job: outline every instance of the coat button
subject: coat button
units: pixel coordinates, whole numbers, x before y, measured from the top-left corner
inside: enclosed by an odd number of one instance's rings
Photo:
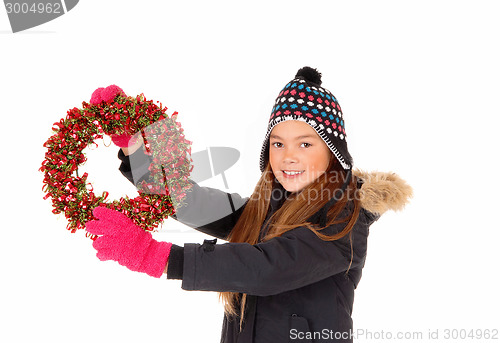
[[[209,252],[213,251],[215,249],[215,245],[217,241],[217,239],[216,238],[211,240],[205,239],[203,244],[202,246],[204,250],[204,251]]]

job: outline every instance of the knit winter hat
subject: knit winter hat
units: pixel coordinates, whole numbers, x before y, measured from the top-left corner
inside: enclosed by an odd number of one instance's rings
[[[344,169],[348,170],[352,169],[353,161],[347,147],[344,117],[337,99],[326,89],[321,86],[321,74],[315,69],[306,66],[298,70],[295,78],[288,83],[281,91],[278,96],[273,107],[269,122],[267,131],[261,151],[260,160],[260,170],[263,172],[268,161],[269,155],[269,136],[274,126],[282,122],[290,120],[297,120],[305,122],[313,128],[323,140],[340,163]]]

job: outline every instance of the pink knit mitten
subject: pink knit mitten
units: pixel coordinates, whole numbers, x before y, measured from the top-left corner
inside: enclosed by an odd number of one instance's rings
[[[90,104],[99,106],[104,102],[108,104],[114,102],[116,96],[119,95],[126,96],[123,90],[119,87],[115,85],[111,85],[105,88],[99,87],[93,92],[90,100]],[[128,134],[116,134],[111,136],[113,143],[121,148],[126,147],[133,145],[137,141],[137,137],[126,135]]]
[[[139,137],[134,136],[130,136],[126,134],[118,134],[114,135],[111,135],[112,142],[116,145],[121,148],[130,146],[136,143],[138,138]]]
[[[142,272],[157,278],[161,277],[167,263],[172,243],[166,242],[159,242],[153,239],[151,233],[145,231],[138,226],[129,218],[120,212],[99,206],[93,210],[93,215],[99,220],[93,220],[86,223],[86,228],[88,232],[100,236],[93,242],[93,247],[98,251],[96,255],[101,261],[109,260],[113,260],[133,271]]]

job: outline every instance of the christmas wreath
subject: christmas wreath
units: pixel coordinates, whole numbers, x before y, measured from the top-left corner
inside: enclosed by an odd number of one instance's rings
[[[192,170],[191,142],[185,139],[181,125],[176,121],[178,113],[174,112],[170,118],[166,113],[167,107],[155,104],[152,100],[147,100],[142,93],[135,97],[128,96],[116,84],[105,88],[98,88],[93,94],[89,103],[83,101],[81,109],[76,107],[68,110],[66,117],[53,124],[54,134],[43,144],[47,149],[44,160],[39,170],[44,173],[43,190],[46,194],[43,199],[52,198],[53,214],[63,213],[68,220],[67,229],[73,232],[84,228],[87,221],[95,219],[92,212],[95,207],[104,206],[124,213],[144,230],[152,231],[168,216],[175,213],[175,209],[182,205],[182,201],[191,185],[188,181],[189,174]],[[134,138],[141,134],[144,141],[145,153],[151,157],[150,176],[136,185],[139,195],[133,199],[126,196],[118,200],[108,201],[109,192],[104,191],[101,196],[94,194],[92,184],[87,181],[88,173],[79,176],[78,169],[87,159],[83,150],[88,146],[93,145],[97,146],[96,140],[108,135],[117,140],[128,141],[130,137]],[[96,238],[86,232],[87,237]]]

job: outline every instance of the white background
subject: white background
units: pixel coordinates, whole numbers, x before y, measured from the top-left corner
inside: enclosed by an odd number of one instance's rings
[[[355,328],[375,332],[424,332],[451,329],[499,329],[498,233],[498,126],[500,85],[498,4],[494,1],[253,1],[242,4],[232,1],[108,1],[86,0],[60,18],[23,32],[12,34],[4,7],[0,8],[0,87],[3,157],[1,164],[2,196],[0,335],[1,342],[219,342],[223,310],[215,292],[182,291],[181,282],[153,278],[131,271],[113,262],[99,262],[89,240],[80,232],[73,234],[65,230],[66,219],[53,215],[50,200],[43,200],[41,164],[45,151],[42,145],[51,134],[52,124],[65,116],[66,111],[88,100],[95,88],[117,83],[129,96],[142,93],[180,113],[179,119],[196,152],[210,146],[231,146],[241,151],[241,159],[226,174],[231,191],[248,197],[259,178],[258,159],[272,105],[281,88],[306,64],[323,73],[323,85],[338,98],[345,116],[349,148],[359,169],[395,172],[414,187],[415,197],[403,212],[388,213],[372,226],[363,278],[356,292],[353,316]],[[134,194],[134,188],[118,171],[117,147],[101,145],[89,154],[88,170],[96,191],[109,190],[111,199]],[[155,237],[178,244],[201,243],[206,236],[168,219]],[[201,184],[224,189],[222,178],[218,177]]]

